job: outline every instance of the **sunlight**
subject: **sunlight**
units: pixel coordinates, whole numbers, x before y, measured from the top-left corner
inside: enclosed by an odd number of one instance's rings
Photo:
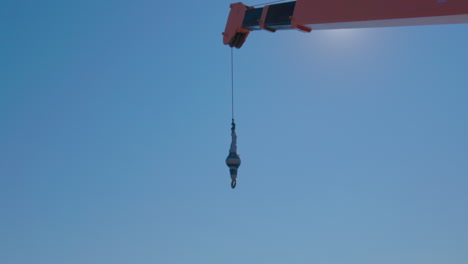
[[[336,48],[349,50],[352,49],[354,50],[359,47],[367,44],[372,39],[368,37],[370,36],[368,29],[332,29],[330,30],[318,30],[313,32],[318,35],[316,38],[320,38],[320,42],[325,44],[331,48]]]
[[[375,29],[332,29],[328,30],[319,30],[313,31],[302,36],[300,36],[301,40],[298,40],[298,48],[302,51],[311,49],[315,50],[314,57],[318,56],[316,52],[322,54],[328,54],[326,55],[329,59],[336,58],[361,58],[371,56],[376,52],[378,52],[384,43],[381,38],[382,35],[375,31]]]

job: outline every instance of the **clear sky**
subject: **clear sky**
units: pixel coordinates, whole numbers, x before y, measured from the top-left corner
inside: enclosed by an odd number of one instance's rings
[[[2,1],[0,12],[0,260],[1,264],[187,263],[344,264],[468,263],[468,24],[394,28],[318,31],[306,34],[297,31],[253,32],[242,49],[234,51],[238,151],[242,158],[236,190],[231,190],[228,169],[224,163],[230,143],[230,48],[222,44],[222,35],[229,10],[229,1],[210,0],[204,1],[99,1],[44,1]]]

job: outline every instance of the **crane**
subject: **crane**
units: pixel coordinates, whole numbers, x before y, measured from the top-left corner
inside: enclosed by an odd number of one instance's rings
[[[278,3],[257,8],[247,6],[240,2],[231,4],[231,8],[223,36],[223,43],[232,47],[241,48],[251,31],[258,30],[266,30],[271,32],[288,29],[297,29],[304,32],[309,32],[313,30],[359,28],[388,27],[421,25],[454,24],[468,23],[468,0],[299,0],[295,1]]]
[[[420,25],[455,24],[468,23],[468,0],[299,0],[287,2],[277,1],[272,4],[257,8],[251,6],[247,6],[240,2],[231,4],[231,8],[223,35],[223,43],[233,48],[241,48],[251,31],[258,30],[263,30],[274,32],[278,30],[295,29],[305,32],[309,32],[313,30],[359,28],[409,26]],[[226,159],[226,165],[230,168],[231,182],[231,188],[236,188],[237,171],[241,163],[240,157],[237,153],[237,136],[235,131],[234,112],[234,100],[232,95],[232,124],[231,133],[232,139],[228,157]],[[233,61],[231,48],[231,77],[233,80]],[[232,91],[234,90],[232,81]]]

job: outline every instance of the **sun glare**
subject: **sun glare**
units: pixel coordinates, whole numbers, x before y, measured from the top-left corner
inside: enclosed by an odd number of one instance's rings
[[[347,47],[352,48],[360,45],[365,43],[369,41],[368,34],[369,36],[369,31],[366,29],[333,29],[329,30],[317,31],[315,33],[320,35],[320,37],[324,43],[333,47],[337,47],[342,48]]]
[[[346,56],[344,57],[355,56],[364,56],[367,54],[371,54],[374,52],[377,45],[375,44],[376,38],[372,29],[332,29],[330,30],[317,30],[310,33],[310,38],[303,44],[305,49],[310,49],[311,44],[312,45],[331,56],[333,54],[339,57]]]

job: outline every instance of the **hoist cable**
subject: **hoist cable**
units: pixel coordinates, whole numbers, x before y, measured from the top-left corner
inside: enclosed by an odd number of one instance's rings
[[[231,100],[232,116],[232,120],[234,120],[234,70],[233,53],[233,48],[231,48]]]

